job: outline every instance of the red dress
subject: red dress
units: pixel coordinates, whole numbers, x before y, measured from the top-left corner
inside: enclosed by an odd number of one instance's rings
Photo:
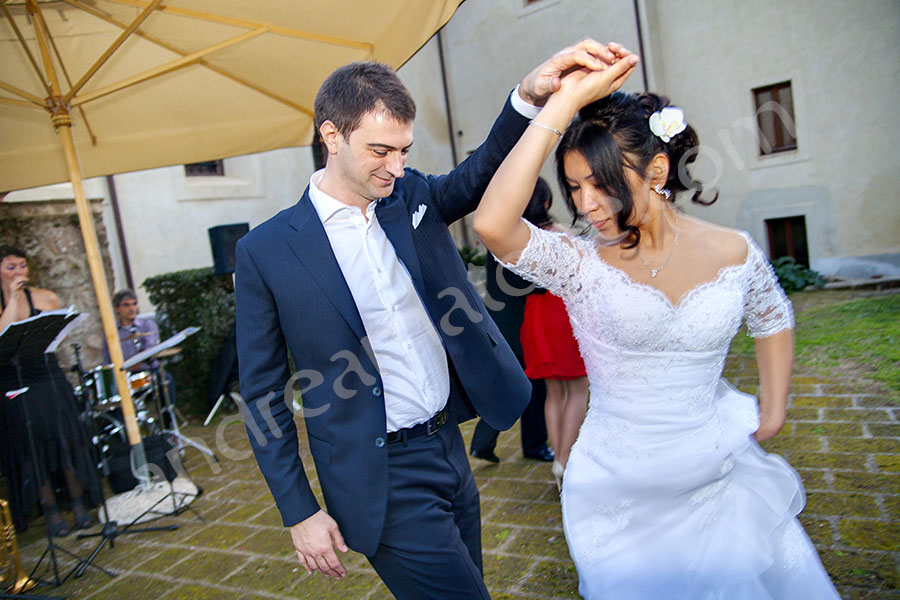
[[[585,366],[572,330],[563,300],[548,292],[529,295],[526,300],[523,324],[520,332],[520,336],[525,364],[525,374],[532,379],[553,379],[566,380],[575,379],[586,375]]]

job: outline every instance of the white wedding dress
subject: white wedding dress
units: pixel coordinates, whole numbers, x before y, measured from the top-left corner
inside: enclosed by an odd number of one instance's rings
[[[579,576],[579,591],[586,599],[710,599],[737,600],[838,598],[812,544],[795,517],[806,502],[799,475],[779,456],[765,453],[751,436],[759,426],[756,398],[734,390],[720,377],[731,341],[744,318],[753,337],[766,337],[793,326],[792,309],[763,254],[745,233],[750,248],[744,263],[723,268],[715,279],[691,290],[675,306],[661,291],[633,280],[598,257],[591,240],[529,227],[532,236],[516,265],[504,265],[564,299],[583,356],[591,386],[590,406],[566,468],[561,498],[566,539]]]

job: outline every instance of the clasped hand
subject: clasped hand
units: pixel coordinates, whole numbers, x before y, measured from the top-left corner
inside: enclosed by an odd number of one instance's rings
[[[637,57],[620,44],[613,42],[603,44],[591,39],[585,39],[572,46],[562,49],[527,75],[520,84],[519,93],[523,100],[537,106],[542,106],[551,95],[563,89],[567,91],[578,91],[583,98],[596,99],[615,91],[630,75],[638,61]]]

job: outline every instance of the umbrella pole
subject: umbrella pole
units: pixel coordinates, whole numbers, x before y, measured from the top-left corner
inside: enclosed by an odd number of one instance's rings
[[[146,457],[137,423],[129,385],[122,367],[123,357],[111,305],[111,301],[98,249],[98,242],[92,214],[84,193],[83,183],[71,128],[71,119],[68,108],[63,101],[58,78],[49,47],[49,33],[42,17],[40,6],[36,0],[27,0],[27,7],[31,16],[36,38],[44,68],[44,73],[52,95],[46,100],[52,123],[59,136],[73,190],[77,212],[106,341],[114,367],[114,375],[121,402],[135,475],[145,489],[150,484],[147,474]]]
[[[129,383],[121,366],[124,362],[107,283],[102,265],[98,248],[98,241],[90,208],[85,195],[71,129],[71,123],[57,126],[74,194],[78,217],[105,337],[110,356],[114,366],[114,375],[119,395],[129,443],[132,447],[132,455],[136,474],[143,485],[146,471],[146,458],[131,396]],[[58,114],[54,119],[54,125],[60,119]]]

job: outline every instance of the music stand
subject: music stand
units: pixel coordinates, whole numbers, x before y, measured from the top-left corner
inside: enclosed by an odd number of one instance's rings
[[[21,366],[21,360],[35,360],[43,356],[46,360],[45,353],[54,351],[59,344],[78,323],[78,313],[73,306],[69,308],[42,312],[37,315],[8,325],[0,335],[0,363],[11,362],[15,368],[19,389],[11,391],[6,394],[9,401],[22,401],[22,405],[35,485],[42,481],[32,429],[29,403],[26,395],[29,388],[24,385]],[[72,573],[60,580],[56,554],[57,550],[78,560],[80,564],[84,563],[84,559],[56,544],[47,526],[47,546],[28,577],[32,579],[45,558],[49,553],[54,575],[53,585],[60,586]],[[46,501],[38,489],[38,497],[43,513],[47,514]],[[89,565],[113,578],[114,574],[96,565]]]

